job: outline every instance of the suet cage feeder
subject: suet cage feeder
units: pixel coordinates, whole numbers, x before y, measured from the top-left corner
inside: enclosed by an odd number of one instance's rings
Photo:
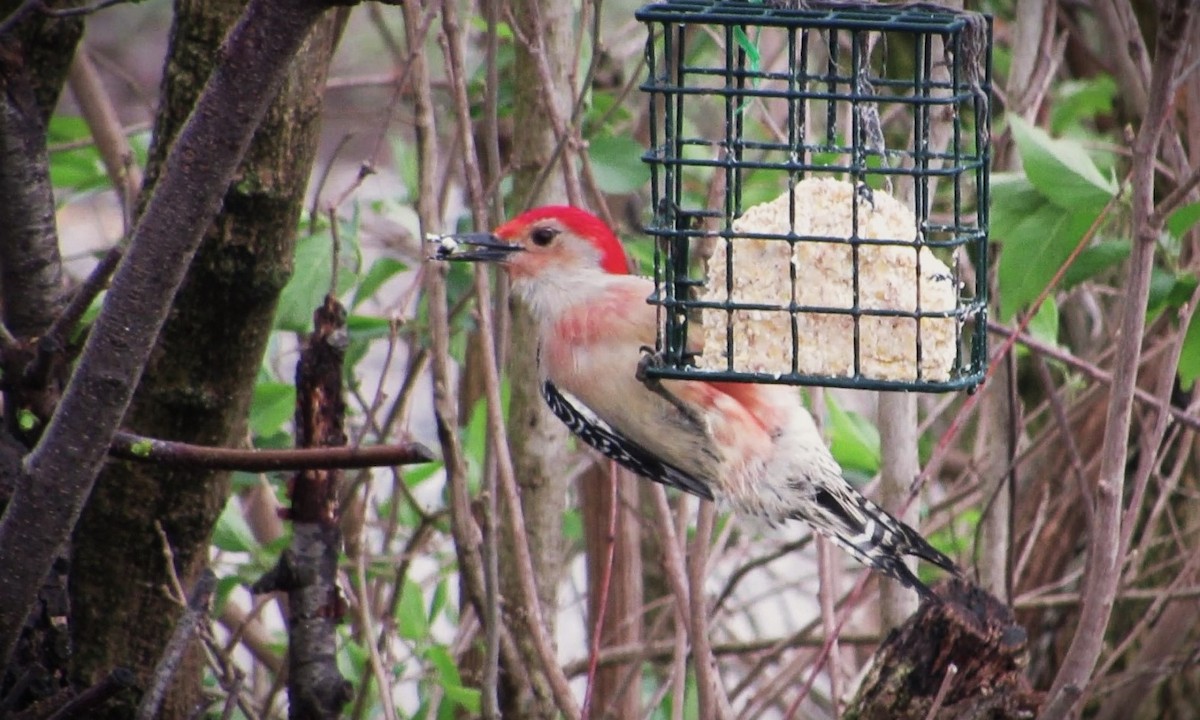
[[[816,385],[882,390],[943,391],[974,388],[983,378],[986,362],[988,196],[990,140],[991,24],[987,17],[921,3],[771,2],[674,0],[641,7],[636,17],[648,27],[646,93],[650,109],[650,147],[644,156],[652,178],[653,219],[646,232],[656,239],[654,304],[658,309],[657,361],[645,371],[653,377]]]

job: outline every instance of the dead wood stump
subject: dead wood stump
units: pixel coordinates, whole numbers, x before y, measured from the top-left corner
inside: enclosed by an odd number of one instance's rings
[[[1042,699],[1042,693],[1033,691],[1023,671],[1027,661],[1026,632],[1016,623],[1011,609],[983,589],[957,578],[940,583],[934,590],[943,602],[924,601],[916,613],[902,626],[891,632],[876,653],[873,666],[845,716],[857,720],[924,720],[931,717],[940,720],[1011,720],[1034,717]]]

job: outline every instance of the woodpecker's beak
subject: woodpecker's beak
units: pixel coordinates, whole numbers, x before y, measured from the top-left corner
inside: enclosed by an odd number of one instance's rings
[[[437,246],[432,259],[444,261],[480,261],[484,262],[501,261],[509,257],[512,253],[524,250],[521,246],[511,244],[490,233],[461,233],[445,235],[429,234],[426,242]]]

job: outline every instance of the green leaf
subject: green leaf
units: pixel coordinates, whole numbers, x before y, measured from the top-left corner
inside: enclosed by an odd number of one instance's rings
[[[270,436],[280,431],[284,424],[293,417],[295,411],[296,395],[294,385],[272,381],[258,382],[255,388],[250,411],[249,422],[252,432],[258,436]]]
[[[370,663],[370,651],[355,639],[344,625],[338,628],[338,642],[337,665],[340,672],[353,686],[357,687],[361,685],[362,679]]]
[[[219,616],[233,592],[243,585],[243,580],[237,574],[223,576],[218,578],[213,600],[212,613]]]
[[[1031,214],[1047,204],[1046,200],[1024,175],[1013,173],[998,173],[992,176],[991,188],[992,192],[992,204],[990,210],[990,221],[992,233],[998,237],[1005,238]]]
[[[308,334],[312,329],[312,313],[322,303],[330,287],[332,252],[332,242],[330,233],[323,232],[303,237],[298,241],[295,256],[293,276],[281,293],[275,324],[276,329]],[[354,236],[353,232],[342,232],[343,250],[339,252],[338,295],[352,287],[355,281],[355,265],[357,261],[357,250],[346,238]]]
[[[1099,242],[1081,252],[1074,262],[1064,275],[1061,288],[1066,290],[1092,278],[1122,263],[1130,256],[1130,245],[1128,240],[1111,240]]]
[[[353,301],[351,305],[351,309],[357,308],[363,301],[374,296],[381,286],[387,281],[399,273],[409,269],[406,264],[397,259],[388,257],[381,257],[374,262],[364,276],[355,292]]]
[[[460,674],[452,657],[445,647],[439,645],[435,645],[428,648],[425,654],[426,658],[437,670],[440,685],[447,698],[461,707],[470,714],[477,715],[481,710],[481,697],[478,689],[463,687]]]
[[[50,176],[52,185],[56,188],[65,188],[81,192],[103,188],[109,185],[109,180],[98,152],[93,146],[53,153],[50,159]]]
[[[1116,183],[1102,174],[1081,144],[1070,140],[1051,138],[1046,132],[1011,113],[1007,118],[1028,178],[1041,194],[1061,209],[1075,213],[1089,213],[1093,216],[1099,213],[1117,191]]]
[[[1085,213],[1068,213],[1046,202],[1022,220],[1003,237],[997,236],[1002,242],[998,271],[1000,322],[1008,322],[1017,311],[1031,303],[1047,286],[1092,224],[1092,217]]]
[[[93,143],[66,150],[50,152],[50,174],[52,185],[56,188],[67,188],[77,191],[86,191],[107,187],[110,182],[98,151]],[[91,131],[84,119],[76,116],[53,115],[47,127],[47,145],[52,146],[91,140]]]
[[[1147,310],[1148,316],[1154,317],[1168,307],[1179,307],[1189,301],[1199,282],[1195,275],[1187,272],[1176,274],[1156,266],[1152,271]]]
[[[1188,327],[1182,347],[1178,367],[1178,373],[1181,389],[1185,392],[1191,391],[1197,378],[1200,377],[1200,312],[1194,312]]]
[[[1102,74],[1090,78],[1078,80],[1069,80],[1058,84],[1056,91],[1057,98],[1051,114],[1051,127],[1054,132],[1061,133],[1081,121],[1094,119],[1098,115],[1111,113],[1116,92],[1116,84],[1110,75]]]
[[[429,631],[422,590],[418,584],[409,578],[405,578],[396,612],[397,632],[402,638],[414,641],[428,638]]]
[[[1052,346],[1058,346],[1059,316],[1057,305],[1053,297],[1048,297],[1031,320],[1029,324],[1029,330],[1034,337]]]
[[[434,621],[446,606],[449,596],[448,583],[447,579],[443,579],[436,584],[430,603],[429,618],[431,623]]]
[[[747,65],[747,69],[752,72],[759,72],[761,64],[761,54],[755,41],[752,41],[746,33],[744,27],[739,25],[733,28],[734,39],[739,48],[744,51],[748,61]]]
[[[562,514],[562,528],[563,538],[569,542],[581,542],[583,538],[583,528],[581,515],[577,510],[569,509]]]
[[[881,460],[880,440],[878,429],[868,420],[857,413],[844,410],[836,400],[832,393],[825,393],[826,405],[829,415],[829,430],[832,454],[841,466],[848,471],[857,471],[872,476],[878,471]]]
[[[1180,207],[1171,214],[1166,223],[1167,228],[1172,235],[1177,238],[1181,237],[1195,225],[1200,221],[1200,202],[1190,204]]]
[[[352,341],[367,341],[387,337],[391,329],[391,323],[387,318],[381,317],[355,314],[347,317],[347,330]]]
[[[644,149],[636,140],[628,136],[599,136],[589,139],[589,155],[597,184],[603,192],[613,194],[627,194],[643,188],[650,180],[649,168],[641,159]]]
[[[259,546],[253,534],[240,512],[237,496],[231,496],[227,501],[214,529],[212,544],[221,550],[229,552],[252,552]]]

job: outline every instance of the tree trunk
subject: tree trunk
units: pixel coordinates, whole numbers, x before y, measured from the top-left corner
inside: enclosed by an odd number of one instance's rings
[[[286,81],[259,130],[190,269],[124,422],[137,433],[201,444],[225,446],[241,444],[255,379],[270,333],[278,294],[290,275],[296,230],[317,142],[325,74],[341,25],[340,15],[330,14],[317,25],[293,62]],[[160,591],[167,578],[160,525],[174,554],[175,569],[186,586],[206,564],[211,530],[228,497],[229,473],[111,463],[100,477],[76,529],[71,584],[76,679],[89,684],[115,666],[127,666],[146,679],[181,610]],[[180,0],[177,5],[145,191],[152,192],[169,147],[188,116],[207,78],[227,30],[242,15],[243,1]],[[201,655],[195,646],[163,707],[162,717],[191,717],[200,697]],[[115,709],[111,717],[126,717],[132,708]]]

